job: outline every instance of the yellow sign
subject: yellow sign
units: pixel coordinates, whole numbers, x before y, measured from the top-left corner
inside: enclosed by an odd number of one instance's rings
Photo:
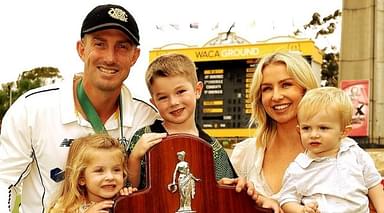
[[[204,70],[204,74],[206,75],[213,74],[223,74],[224,72],[224,70],[222,69],[214,69],[212,70]]]
[[[223,105],[223,100],[205,100],[203,103],[204,106],[216,106],[221,105],[219,106]]]
[[[253,77],[253,73],[247,73],[246,76],[246,78],[252,79]]]
[[[204,90],[204,94],[209,95],[222,95],[223,94],[223,90],[221,89],[219,90]]]
[[[248,137],[252,137],[255,135],[255,131],[256,131],[253,127],[252,129],[248,128],[230,128],[232,129],[224,128],[218,128],[216,129],[211,128],[207,129],[203,129],[210,135],[218,135],[221,137],[243,137],[247,138]]]
[[[256,68],[252,67],[253,68],[247,68],[246,71],[248,73],[253,73],[254,72]]]
[[[159,56],[169,53],[181,53],[186,55],[190,57],[194,62],[213,61],[234,60],[255,59],[260,58],[266,54],[271,53],[277,51],[296,51],[300,52],[304,55],[313,57],[311,58],[320,64],[322,63],[322,56],[319,49],[315,46],[314,41],[310,40],[296,40],[294,41],[278,42],[268,43],[268,42],[252,44],[229,45],[221,46],[213,46],[193,48],[167,49],[155,49],[151,51],[149,55],[150,61]]]
[[[204,108],[203,111],[203,113],[222,113],[223,111],[223,109],[221,108]]]

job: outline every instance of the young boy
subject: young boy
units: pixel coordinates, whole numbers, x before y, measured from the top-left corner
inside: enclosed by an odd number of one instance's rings
[[[285,213],[294,212],[369,212],[369,198],[377,212],[384,212],[384,190],[380,183],[382,178],[376,169],[373,161],[367,153],[353,140],[346,137],[351,128],[351,123],[353,107],[349,97],[340,89],[333,87],[324,87],[307,91],[298,107],[298,130],[301,136],[302,143],[306,151],[298,155],[285,172],[281,194],[279,201]]]
[[[181,54],[169,54],[158,57],[150,64],[145,74],[146,83],[151,95],[150,101],[158,110],[163,120],[157,120],[151,125],[138,130],[134,135],[128,148],[129,155],[128,164],[128,177],[131,184],[135,187],[141,189],[146,186],[145,162],[144,157],[146,152],[154,145],[160,142],[167,134],[182,133],[186,133],[197,136],[210,143],[213,149],[213,153],[217,180],[224,178],[233,178],[237,177],[235,172],[224,149],[218,141],[207,134],[195,123],[195,115],[196,101],[200,96],[204,85],[197,79],[196,68],[193,62],[188,57]]]

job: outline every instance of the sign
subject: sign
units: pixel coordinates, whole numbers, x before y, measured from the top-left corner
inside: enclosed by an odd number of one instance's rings
[[[168,49],[154,49],[150,51],[149,55],[150,61],[161,55],[169,53],[181,53],[186,55],[191,58],[195,62],[209,62],[213,61],[234,60],[254,59],[258,59],[264,56],[265,54],[277,51],[296,51],[300,52],[304,55],[310,55],[312,59],[318,63],[321,63],[322,59],[322,56],[318,48],[314,45],[314,41],[303,39],[293,41],[291,40],[284,42],[262,42],[254,44],[227,45],[219,46],[209,46],[188,48]]]
[[[348,136],[368,136],[368,130],[369,124],[368,126],[369,116],[369,80],[342,80],[341,83],[341,89],[345,91],[350,97],[354,108],[352,119],[352,130]]]

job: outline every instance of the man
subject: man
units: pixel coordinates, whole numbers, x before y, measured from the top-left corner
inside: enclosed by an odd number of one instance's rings
[[[81,30],[81,40],[77,42],[77,51],[84,64],[83,76],[55,85],[51,85],[29,91],[18,99],[8,111],[3,120],[0,138],[0,212],[8,212],[12,209],[16,192],[21,192],[21,211],[35,213],[46,211],[51,200],[55,198],[54,194],[63,179],[63,173],[69,145],[73,139],[98,132],[105,132],[125,143],[138,128],[152,123],[158,116],[156,112],[152,107],[141,101],[133,98],[129,90],[123,83],[140,54],[139,43],[139,32],[136,22],[130,13],[124,8],[118,5],[101,5],[94,8],[84,19]]]

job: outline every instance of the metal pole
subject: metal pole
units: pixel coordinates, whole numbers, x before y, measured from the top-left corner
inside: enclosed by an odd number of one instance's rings
[[[8,85],[9,93],[9,108],[12,104],[12,100],[13,102],[12,97],[12,92],[13,86],[13,82],[10,82],[12,83]]]
[[[10,87],[10,99],[9,104],[11,107],[12,103],[12,89]]]

